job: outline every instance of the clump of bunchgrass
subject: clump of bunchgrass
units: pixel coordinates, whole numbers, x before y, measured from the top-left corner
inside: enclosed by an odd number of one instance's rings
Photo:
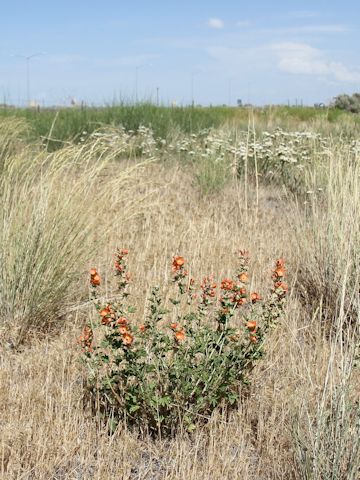
[[[5,166],[6,162],[14,155],[20,151],[27,143],[30,129],[25,120],[14,117],[0,120],[0,176]]]
[[[351,154],[342,151],[338,148],[334,148],[331,154],[330,161],[324,174],[326,179],[324,188],[319,191],[315,189],[309,190],[305,204],[298,204],[298,210],[293,216],[299,220],[294,222],[295,230],[295,243],[298,249],[299,267],[297,278],[297,289],[305,307],[315,310],[322,304],[322,315],[328,326],[334,326],[336,318],[340,309],[344,310],[348,323],[355,323],[359,315],[360,257],[360,172],[358,160],[358,151]]]
[[[105,149],[98,140],[93,139],[82,146],[71,145],[52,154],[39,150],[30,155],[28,150],[23,150],[7,158],[0,176],[0,265],[0,333],[11,337],[12,343],[16,345],[24,341],[29,331],[46,331],[52,326],[60,326],[67,308],[79,299],[80,293],[73,290],[79,278],[79,271],[85,263],[85,259],[98,252],[99,240],[106,239],[115,222],[106,215],[107,208],[115,208],[126,201],[127,209],[122,218],[135,213],[135,208],[139,209],[141,195],[129,194],[134,176],[130,168],[112,170],[111,163],[116,151]]]
[[[314,480],[330,479],[345,480],[355,480],[359,478],[360,466],[360,405],[358,396],[359,372],[359,366],[357,362],[360,328],[359,318],[357,324],[349,328],[347,316],[341,308],[337,311],[336,326],[330,338],[330,349],[327,360],[327,369],[323,384],[316,397],[316,405],[309,405],[309,399],[304,399],[301,404],[300,410],[294,421],[292,431],[295,446],[296,478]],[[345,295],[344,290],[341,296]]]
[[[140,322],[130,318],[135,311],[128,302],[129,274],[127,270],[127,250],[118,250],[116,254],[115,273],[118,279],[119,294],[116,301],[107,301],[99,296],[100,276],[96,268],[90,271],[91,293],[99,318],[86,324],[79,340],[87,368],[87,388],[94,406],[114,428],[120,420],[150,434],[169,435],[181,430],[192,431],[198,425],[208,420],[215,409],[221,408],[225,411],[237,405],[241,397],[241,392],[249,383],[253,367],[264,354],[264,342],[267,334],[282,313],[287,287],[284,281],[285,269],[283,260],[278,260],[272,277],[273,286],[269,295],[264,299],[256,292],[249,292],[248,252],[240,251],[238,271],[233,279],[225,278],[217,285],[211,276],[205,277],[199,287],[185,268],[185,259],[176,255],[172,261],[173,281],[176,287],[175,293],[170,299],[170,308],[165,308],[157,286],[153,288],[148,303],[148,314]]]

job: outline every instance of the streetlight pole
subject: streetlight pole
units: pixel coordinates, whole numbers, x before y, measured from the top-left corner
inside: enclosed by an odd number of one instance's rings
[[[26,87],[27,105],[29,108],[30,104],[30,60],[35,57],[38,56],[44,55],[45,54],[41,52],[39,53],[35,53],[27,56],[25,55],[12,55],[17,57],[24,58],[26,61]]]

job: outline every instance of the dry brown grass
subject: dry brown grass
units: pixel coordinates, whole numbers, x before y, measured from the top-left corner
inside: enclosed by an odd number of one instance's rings
[[[329,403],[337,386],[346,378],[350,389],[346,398],[349,403],[360,383],[359,373],[354,370],[346,377],[348,361],[352,357],[344,350],[342,338],[329,339],[323,332],[317,312],[312,318],[304,310],[293,292],[289,299],[286,315],[267,341],[267,354],[264,361],[255,369],[250,395],[228,419],[215,415],[209,424],[189,437],[185,435],[169,440],[141,439],[123,427],[111,437],[84,404],[82,396],[83,367],[77,362],[78,348],[75,341],[87,315],[93,315],[92,307],[84,302],[68,314],[61,330],[26,346],[20,351],[9,350],[2,346],[0,352],[1,371],[0,478],[29,480],[102,479],[232,480],[237,479],[261,480],[270,479],[357,479],[356,464],[353,476],[320,476],[330,471],[311,465],[307,471],[303,466],[304,449],[309,448],[309,458],[319,458],[319,465],[337,446],[328,442],[326,450],[313,440],[324,434]],[[203,197],[193,185],[193,175],[175,163],[148,165],[145,171],[132,173],[134,182],[122,185],[122,210],[109,210],[111,225],[103,217],[112,204],[105,191],[103,195],[104,205],[97,220],[97,229],[106,224],[107,240],[87,262],[82,255],[79,267],[81,274],[74,289],[80,293],[87,279],[85,271],[95,263],[104,274],[111,264],[114,246],[130,248],[129,265],[134,277],[133,295],[141,318],[149,288],[155,284],[161,284],[166,296],[170,278],[171,255],[180,254],[189,259],[193,274],[198,278],[212,272],[217,276],[227,276],[235,267],[235,252],[241,247],[251,251],[253,269],[252,286],[260,291],[266,289],[273,260],[280,255],[288,260],[291,286],[296,282],[296,269],[301,261],[294,237],[294,209],[278,191],[264,186],[257,192],[249,185],[245,206],[244,182],[234,181],[216,195]],[[134,198],[148,198],[146,208],[132,216],[127,214],[127,197],[133,206]],[[358,445],[359,439],[354,426],[344,441],[347,448]],[[319,414],[324,422],[314,426],[314,422]],[[336,424],[337,419],[329,418],[330,426]],[[350,414],[344,412],[344,419],[354,418]]]

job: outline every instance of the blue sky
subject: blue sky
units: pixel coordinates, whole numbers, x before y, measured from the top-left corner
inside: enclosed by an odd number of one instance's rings
[[[192,101],[203,104],[235,104],[237,99],[255,104],[282,103],[301,101],[305,104],[328,101],[338,93],[360,91],[360,4],[359,0],[245,1],[225,0],[221,1],[203,0],[194,1],[96,0],[1,1],[0,32],[0,100],[18,104],[26,102],[26,60],[18,55],[44,54],[30,59],[30,97],[41,104],[68,104],[71,98],[92,103],[110,102],[121,99],[130,100],[135,98],[156,100],[157,92],[162,103],[188,104]]]

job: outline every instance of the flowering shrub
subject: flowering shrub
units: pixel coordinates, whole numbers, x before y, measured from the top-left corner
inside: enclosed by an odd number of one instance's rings
[[[118,279],[119,295],[117,302],[104,302],[99,298],[100,275],[94,268],[90,272],[91,293],[99,319],[86,325],[79,339],[83,358],[88,367],[87,387],[95,407],[115,425],[121,420],[154,434],[171,434],[181,427],[191,432],[197,424],[205,421],[216,407],[227,408],[236,405],[240,398],[240,387],[249,383],[249,376],[256,361],[262,357],[265,336],[282,313],[288,286],[284,282],[285,269],[283,260],[278,260],[272,275],[273,287],[265,300],[256,292],[249,292],[248,253],[240,251],[238,269],[234,278],[224,278],[218,285],[211,276],[205,277],[199,286],[187,272],[185,258],[176,255],[171,263],[175,293],[170,300],[171,309],[165,309],[157,287],[153,288],[149,299],[148,312],[142,324],[130,318],[134,311],[128,301],[129,274],[127,270],[127,250],[117,250],[115,262],[115,273]]]

